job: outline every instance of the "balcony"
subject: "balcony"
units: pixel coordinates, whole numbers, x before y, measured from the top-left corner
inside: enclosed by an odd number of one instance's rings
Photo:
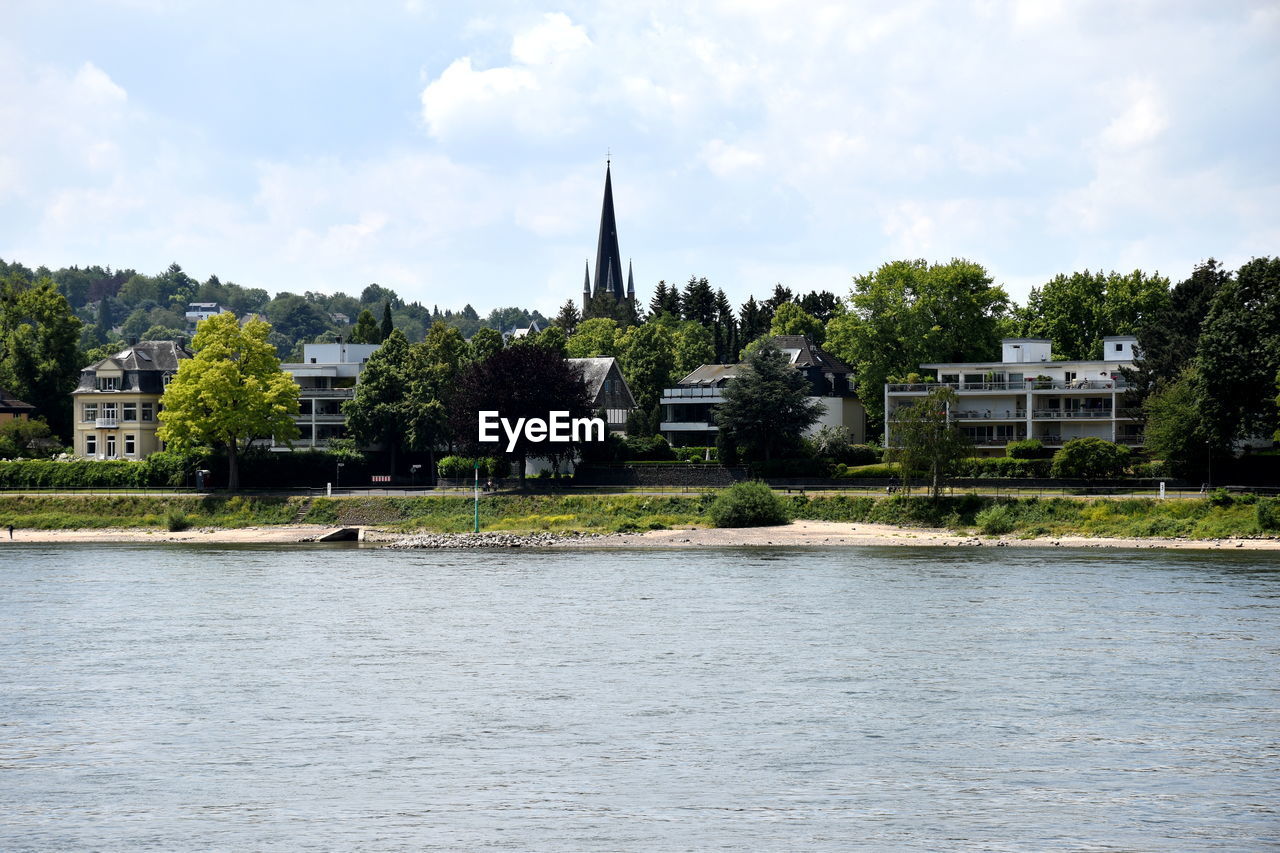
[[[105,417],[97,417],[95,420],[95,428],[117,428],[119,425],[119,419],[115,416],[109,416]]]
[[[327,389],[302,387],[300,390],[300,399],[353,399],[355,392],[355,388],[335,388]]]
[[[965,410],[953,409],[950,413],[951,420],[1026,420],[1026,410],[1007,409],[995,410],[990,409],[980,410]]]
[[[948,387],[961,393],[970,392],[1019,392],[1049,390],[1068,391],[1125,390],[1130,386],[1122,379],[1091,380],[1081,379],[1068,381],[1062,380],[1039,380],[1029,378],[1019,382],[970,382],[888,383],[887,388],[890,393],[924,393],[938,387]]]
[[[1079,410],[1061,409],[1044,409],[1042,410],[1033,410],[1033,419],[1111,419],[1114,412],[1110,409]]]
[[[719,429],[716,425],[705,422],[685,421],[664,421],[660,423],[660,432],[715,431]]]

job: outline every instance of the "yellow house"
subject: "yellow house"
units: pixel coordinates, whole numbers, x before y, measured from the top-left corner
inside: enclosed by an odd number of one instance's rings
[[[171,341],[144,341],[127,345],[122,351],[82,370],[79,385],[74,393],[74,454],[88,458],[109,459],[114,458],[141,459],[163,448],[155,435],[159,424],[160,399],[168,382],[177,373],[179,360],[191,357],[191,353],[179,344]]]
[[[0,423],[18,419],[28,419],[35,410],[35,406],[14,397],[4,390],[0,388]]]

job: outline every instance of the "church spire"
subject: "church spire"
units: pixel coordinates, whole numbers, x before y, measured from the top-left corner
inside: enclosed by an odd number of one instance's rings
[[[635,298],[635,292],[632,263],[629,258],[627,281],[627,291],[626,298],[634,304]]]
[[[596,294],[606,287],[615,299],[620,300],[624,297],[622,276],[611,182],[611,161],[606,162],[606,176],[595,268],[594,287]]]

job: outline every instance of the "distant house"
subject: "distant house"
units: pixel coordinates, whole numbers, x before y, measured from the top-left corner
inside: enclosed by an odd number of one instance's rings
[[[301,437],[293,442],[293,449],[325,448],[332,439],[346,437],[346,418],[341,409],[342,403],[353,398],[358,378],[368,360],[380,345],[338,342],[322,344],[304,344],[303,362],[297,363],[283,363],[281,368],[290,374],[300,389],[300,409],[295,418]],[[283,451],[291,449],[287,444],[273,444],[271,449]]]
[[[155,433],[159,425],[160,399],[168,383],[177,372],[180,361],[192,356],[181,344],[171,341],[142,341],[128,346],[115,355],[92,364],[82,370],[79,385],[73,392],[74,424],[73,450],[78,456],[103,459],[119,458],[142,459],[163,448]]]
[[[35,406],[12,396],[9,392],[0,388],[0,423],[17,419],[28,419],[35,411]]]
[[[629,415],[636,409],[636,403],[622,374],[616,359],[612,357],[591,358],[569,358],[568,362],[582,371],[590,398],[593,411],[603,411],[608,429],[615,432],[624,432]]]
[[[190,328],[194,328],[199,322],[222,313],[232,313],[226,309],[222,308],[216,303],[189,303],[185,314],[185,318]]]
[[[509,342],[513,340],[517,340],[531,334],[539,334],[541,329],[536,321],[531,321],[530,326],[523,328],[515,328],[502,334],[505,342]]]
[[[773,343],[787,356],[792,367],[801,372],[810,384],[810,398],[822,405],[820,418],[807,433],[811,434],[825,426],[842,426],[850,431],[855,442],[863,443],[866,435],[865,410],[852,389],[852,368],[802,335],[781,335],[772,338]],[[715,444],[718,427],[715,421],[715,410],[723,401],[723,388],[743,370],[744,364],[708,364],[699,367],[679,381],[675,387],[664,389],[661,400],[662,410],[661,432],[673,446],[701,446]]]

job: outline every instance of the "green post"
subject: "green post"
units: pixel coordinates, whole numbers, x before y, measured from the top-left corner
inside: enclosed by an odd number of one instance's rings
[[[475,471],[474,490],[474,532],[478,534],[480,529],[479,522],[479,480],[478,482],[480,463],[478,459],[474,464]]]

